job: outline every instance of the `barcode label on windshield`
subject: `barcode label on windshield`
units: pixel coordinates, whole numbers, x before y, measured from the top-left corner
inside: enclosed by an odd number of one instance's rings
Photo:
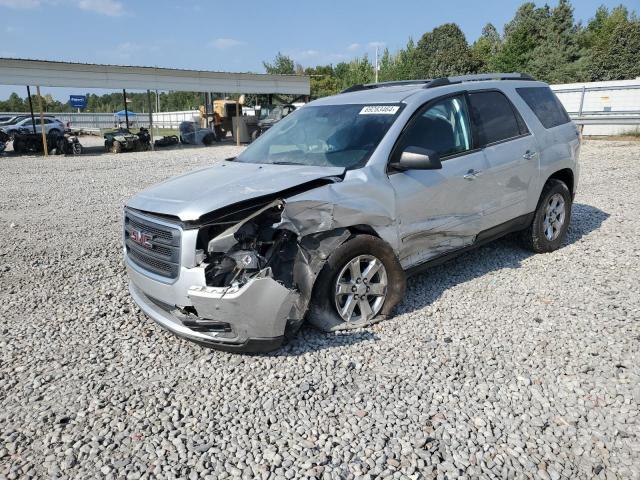
[[[389,105],[370,105],[362,108],[360,115],[367,114],[389,115],[393,115],[399,110],[399,106]]]

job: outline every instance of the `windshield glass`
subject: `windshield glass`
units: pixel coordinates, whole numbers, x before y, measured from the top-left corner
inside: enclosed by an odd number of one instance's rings
[[[261,136],[236,158],[236,161],[250,163],[291,164],[353,168],[362,167],[366,162],[400,112],[401,105],[344,105],[310,106],[296,110],[277,123]]]
[[[282,113],[282,108],[280,107],[274,107],[269,113],[267,117],[267,118],[274,119],[278,119],[281,117]]]

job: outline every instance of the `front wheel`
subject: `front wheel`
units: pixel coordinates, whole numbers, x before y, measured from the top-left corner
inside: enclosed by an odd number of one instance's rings
[[[78,155],[82,154],[83,148],[81,144],[79,143],[73,143],[72,146],[72,152],[74,155]]]
[[[522,234],[524,246],[536,253],[545,253],[554,251],[561,247],[566,235],[570,221],[572,201],[571,193],[565,183],[556,179],[549,179],[545,185],[540,198],[531,224]]]
[[[308,319],[315,326],[324,331],[333,331],[364,327],[390,316],[394,308],[403,299],[406,282],[404,271],[390,246],[378,238],[370,235],[358,235],[344,243],[331,254],[317,279],[312,297]]]

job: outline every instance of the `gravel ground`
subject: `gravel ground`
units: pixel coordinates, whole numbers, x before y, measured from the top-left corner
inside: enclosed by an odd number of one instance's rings
[[[325,478],[640,478],[640,188],[640,142],[586,141],[583,147],[582,177],[566,245],[556,253],[533,256],[508,237],[412,279],[397,316],[370,329],[327,335],[305,327],[294,341],[271,355],[249,356],[211,351],[169,335],[140,313],[129,298],[121,255],[120,224],[123,201],[145,186],[238,152],[234,146],[70,158],[0,157],[0,478],[64,477],[69,478],[295,478],[303,476]]]

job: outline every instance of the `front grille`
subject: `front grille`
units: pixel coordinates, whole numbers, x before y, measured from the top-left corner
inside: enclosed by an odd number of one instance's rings
[[[137,216],[129,210],[125,210],[124,231],[124,241],[127,254],[130,260],[143,269],[160,276],[170,279],[175,279],[179,275],[180,263],[181,232],[179,228],[165,225]]]

